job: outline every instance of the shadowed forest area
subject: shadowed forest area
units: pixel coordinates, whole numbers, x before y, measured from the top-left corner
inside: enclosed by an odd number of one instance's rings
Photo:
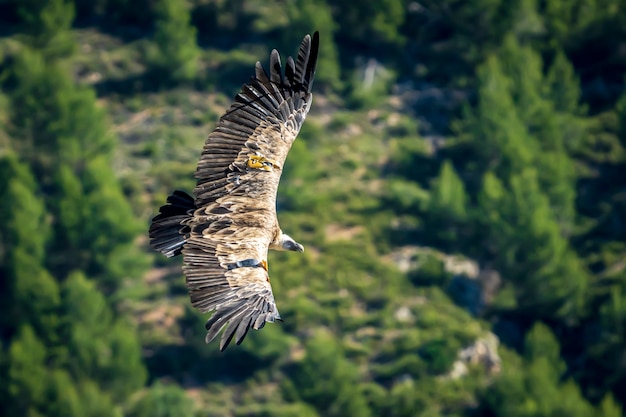
[[[621,0],[268,0],[0,0],[0,414],[8,416],[242,417],[247,416],[312,417],[378,416],[399,417],[622,417],[626,402],[626,7]],[[304,34],[320,30],[321,47],[311,112],[287,159],[277,201],[281,228],[306,246],[303,254],[270,253],[269,265],[275,297],[284,321],[250,332],[243,344],[219,353],[218,343],[204,344],[204,316],[191,309],[178,259],[167,259],[147,248],[148,223],[172,189],[193,190],[195,165],[205,139],[259,59],[266,67],[271,48],[292,56]]]

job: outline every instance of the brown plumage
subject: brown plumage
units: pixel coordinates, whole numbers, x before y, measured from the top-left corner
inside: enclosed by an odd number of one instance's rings
[[[276,214],[276,194],[284,162],[309,110],[312,98],[311,89],[315,73],[319,43],[317,31],[311,38],[308,34],[301,43],[296,61],[288,57],[283,75],[279,54],[276,50],[271,51],[269,76],[260,63],[256,62],[255,75],[239,92],[229,110],[220,118],[215,129],[205,142],[195,175],[197,182],[193,198],[182,191],[175,191],[153,219],[149,232],[151,246],[167,256],[183,255],[183,269],[193,306],[204,312],[214,312],[206,324],[206,343],[210,343],[224,327],[219,349],[223,351],[234,337],[237,344],[241,343],[250,328],[259,329],[266,323],[280,319],[270,284],[267,268],[267,249],[303,251],[303,247],[280,230]]]

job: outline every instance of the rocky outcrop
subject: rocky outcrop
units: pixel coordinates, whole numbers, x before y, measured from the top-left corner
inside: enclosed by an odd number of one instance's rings
[[[470,366],[480,366],[484,368],[485,372],[489,375],[497,375],[501,370],[501,359],[498,353],[499,340],[495,334],[489,332],[484,337],[480,338],[473,343],[458,352],[457,359],[454,363],[451,371],[445,377],[452,379],[457,379],[467,374]]]

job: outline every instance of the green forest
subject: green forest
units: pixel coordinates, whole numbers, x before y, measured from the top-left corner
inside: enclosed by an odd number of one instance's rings
[[[419,0],[0,0],[0,415],[37,417],[218,417],[374,417],[622,417],[626,406],[626,6],[623,0]],[[269,261],[275,298],[284,321],[251,332],[243,343],[219,353],[218,343],[204,343],[206,316],[191,308],[179,258],[168,259],[148,248],[149,222],[172,189],[193,190],[196,164],[205,139],[259,60],[267,67],[271,49],[293,56],[304,34],[320,31],[320,52],[311,111],[286,161],[276,204],[282,228],[306,247],[305,253],[271,253]]]

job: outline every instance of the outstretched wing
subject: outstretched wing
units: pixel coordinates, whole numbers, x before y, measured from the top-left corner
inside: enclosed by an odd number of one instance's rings
[[[234,337],[238,345],[242,341],[250,328],[259,329],[266,323],[280,318],[274,299],[267,271],[267,253],[269,245],[280,231],[276,217],[275,199],[282,168],[288,152],[299,131],[311,104],[311,87],[316,67],[319,39],[317,31],[312,38],[307,35],[302,41],[296,63],[289,57],[283,75],[278,51],[274,50],[270,56],[270,74],[266,73],[260,63],[256,63],[256,74],[249,83],[243,86],[230,109],[220,119],[216,128],[207,139],[196,171],[197,185],[194,190],[196,210],[191,218],[185,222],[191,231],[183,248],[184,270],[193,305],[204,312],[214,312],[206,325],[208,343],[225,327],[219,347],[223,351]]]
[[[244,85],[228,111],[220,118],[215,129],[206,140],[196,172],[197,185],[194,190],[196,206],[200,207],[227,194],[247,195],[255,199],[261,191],[267,204],[275,205],[275,196],[283,165],[290,148],[298,133],[310,108],[312,98],[311,89],[315,73],[320,37],[316,31],[312,39],[308,34],[302,41],[296,62],[289,56],[283,75],[279,53],[274,49],[270,56],[270,74],[266,73],[260,62],[256,62],[255,75],[248,84]],[[259,170],[267,172],[261,176],[256,175]]]
[[[205,342],[210,343],[218,334],[222,328],[226,326],[220,342],[220,350],[225,350],[234,335],[237,344],[241,343],[250,328],[261,329],[267,321],[272,322],[280,318],[269,281],[266,262],[268,241],[262,233],[238,242],[224,237],[223,229],[217,232],[219,237],[210,237],[211,227],[207,228],[203,234],[200,230],[204,225],[198,225],[183,249],[184,263],[183,267],[192,304],[202,312],[214,312],[206,324],[207,333]]]

